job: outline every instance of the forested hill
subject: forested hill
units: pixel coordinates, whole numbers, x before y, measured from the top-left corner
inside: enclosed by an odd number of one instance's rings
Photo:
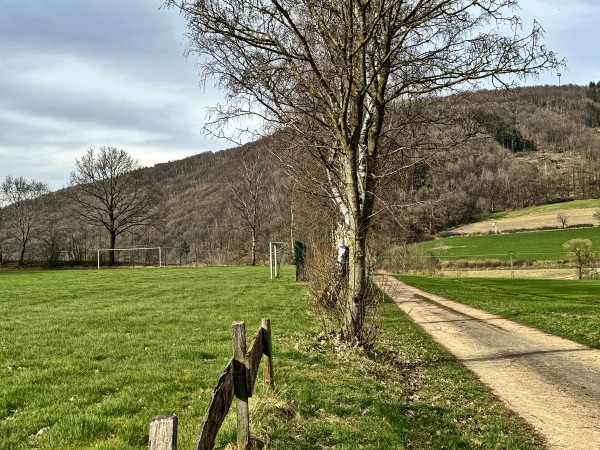
[[[568,199],[598,198],[600,192],[600,83],[587,86],[548,86],[520,88],[509,92],[483,91],[468,96],[472,118],[480,127],[479,135],[450,152],[443,152],[397,172],[381,186],[380,205],[382,212],[376,216],[374,240],[379,248],[409,240],[417,240],[454,226],[476,220],[487,213]],[[210,264],[250,262],[251,227],[243,207],[248,207],[251,198],[243,196],[256,189],[258,261],[266,259],[268,242],[298,239],[315,242],[327,240],[331,232],[332,210],[328,207],[330,200],[310,193],[286,176],[282,163],[271,154],[286,145],[285,140],[272,136],[245,146],[214,153],[210,152],[144,169],[144,173],[158,185],[161,199],[159,219],[154,228],[137,230],[119,237],[118,246],[160,245],[171,248],[171,259]],[[62,255],[72,254],[73,245],[83,246],[85,257],[91,260],[94,250],[107,244],[104,230],[82,225],[69,211],[63,190],[44,197],[46,213],[38,226],[28,254],[33,259],[43,259],[50,242],[55,242]],[[5,259],[14,253],[14,241],[5,233],[1,242]],[[318,169],[307,162],[306,170],[319,176]]]

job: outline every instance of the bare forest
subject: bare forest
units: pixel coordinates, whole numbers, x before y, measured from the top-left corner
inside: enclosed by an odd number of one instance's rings
[[[388,176],[382,181],[373,214],[373,229],[368,242],[370,258],[393,245],[423,240],[456,226],[485,218],[488,213],[565,200],[600,197],[600,90],[594,82],[587,86],[544,86],[520,88],[505,92],[483,91],[421,103],[420,108],[446,108],[448,103],[459,104],[468,124],[474,131],[471,137],[449,148],[438,150],[432,145],[391,157],[381,164]],[[268,260],[268,242],[301,240],[311,249],[330,249],[334,238],[336,214],[334,202],[318,185],[326,176],[322,168],[308,157],[292,171],[281,161],[297,143],[292,132],[279,132],[243,146],[215,153],[207,152],[181,160],[135,170],[154,188],[151,220],[129,227],[118,236],[116,248],[159,247],[163,249],[163,265],[190,265],[265,264]],[[95,265],[98,249],[110,247],[110,236],[101,225],[84,220],[73,203],[73,186],[56,192],[44,193],[34,199],[3,196],[0,212],[0,257],[3,265],[15,265],[76,266]],[[433,130],[431,123],[413,131],[417,136],[452,134],[455,122]],[[35,200],[28,209],[34,217],[24,238],[19,225],[18,209]],[[139,264],[155,256],[140,254],[118,257],[119,264]],[[400,111],[387,117],[390,124],[402,120]]]

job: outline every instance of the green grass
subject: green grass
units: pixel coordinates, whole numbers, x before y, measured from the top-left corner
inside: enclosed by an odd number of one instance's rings
[[[465,278],[432,278],[416,276],[398,276],[402,281],[424,290],[498,315],[595,348],[600,348],[600,282],[584,280],[544,280]]]
[[[280,386],[286,403],[296,406],[296,414],[291,418],[279,419],[276,426],[266,425],[274,439],[274,448],[307,449],[335,448],[340,449],[470,449],[475,448],[498,449],[518,449],[541,448],[540,442],[521,422],[502,407],[472,373],[459,364],[444,350],[433,342],[392,303],[386,303],[384,310],[383,332],[378,345],[370,352],[340,347],[315,335],[307,341],[302,340],[285,356],[287,369]]]
[[[532,214],[565,210],[571,209],[594,208],[600,208],[600,199],[590,199],[586,200],[577,200],[558,203],[548,204],[537,206],[511,211],[507,211],[499,213],[489,214],[488,219],[514,218]]]
[[[427,249],[432,251],[443,260],[493,260],[510,261],[509,252],[513,252],[515,260],[564,260],[567,256],[562,247],[563,243],[571,239],[578,238],[590,239],[596,249],[600,249],[600,227],[587,228],[550,231],[504,234],[480,236],[458,236],[445,238],[427,242],[423,244]]]
[[[476,379],[423,334],[394,305],[386,304],[382,341],[371,353],[338,345],[319,336],[315,321],[306,311],[306,288],[290,279],[269,280],[266,268],[235,268],[132,269],[93,271],[0,271],[0,428],[0,450],[68,449],[139,450],[147,448],[148,423],[154,415],[179,415],[179,449],[192,449],[210,394],[231,354],[231,321],[246,320],[250,337],[259,326],[261,316],[272,318],[276,392],[267,393],[260,382],[250,405],[252,434],[268,448],[292,449],[485,448],[513,449],[540,448],[538,442],[519,421],[510,415]],[[217,449],[235,441],[235,415],[230,413],[217,440]]]
[[[191,448],[211,391],[231,355],[231,322],[246,320],[249,335],[259,327],[261,317],[271,317],[277,336],[307,328],[309,322],[302,310],[303,287],[289,282],[270,282],[266,268],[229,268],[225,269],[162,269],[80,271],[0,272],[3,289],[0,302],[0,449],[77,449],[94,448],[98,442],[103,449],[140,449],[146,447],[148,422],[155,415],[177,413],[183,425],[181,440],[183,448]]]

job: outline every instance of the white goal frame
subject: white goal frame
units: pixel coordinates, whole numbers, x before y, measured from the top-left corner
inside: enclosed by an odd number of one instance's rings
[[[284,256],[288,246],[285,242],[269,242],[269,254],[270,276],[271,279],[275,278],[279,278],[281,276],[280,269]],[[278,261],[277,253],[279,248],[281,257]]]
[[[124,251],[147,250],[158,250],[159,262],[159,267],[162,267],[162,247],[148,247],[146,248],[126,248],[104,249],[98,249],[97,252],[97,268],[100,269],[100,253],[102,252],[117,251]]]

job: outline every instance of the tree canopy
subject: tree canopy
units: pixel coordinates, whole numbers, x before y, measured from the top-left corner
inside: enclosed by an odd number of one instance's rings
[[[218,127],[233,119],[256,114],[276,128],[286,127],[295,131],[302,139],[302,147],[317,158],[326,173],[328,193],[339,211],[336,241],[340,279],[340,301],[345,303],[342,333],[347,340],[361,339],[367,292],[366,241],[376,199],[378,171],[382,156],[391,154],[384,144],[386,132],[391,127],[401,133],[423,119],[411,105],[417,99],[467,90],[487,80],[499,86],[511,86],[514,77],[529,76],[560,65],[556,55],[541,44],[542,27],[535,21],[531,30],[522,34],[521,20],[512,13],[519,4],[513,0],[264,0],[166,0],[165,5],[179,7],[188,21],[189,52],[202,55],[201,72],[204,81],[215,80],[227,95],[228,104],[214,106],[211,125]],[[410,112],[410,116],[391,126],[386,116],[391,108]]]
[[[104,227],[110,235],[110,248],[114,250],[117,237],[124,232],[135,227],[150,226],[155,224],[158,202],[158,198],[151,182],[143,177],[136,171],[141,168],[140,163],[126,152],[113,147],[101,147],[97,153],[92,149],[88,150],[82,157],[76,160],[76,170],[71,173],[71,189],[67,191],[73,202],[74,209],[86,222]],[[110,264],[114,264],[114,253],[110,252]]]
[[[47,184],[36,180],[28,180],[22,177],[15,177],[8,175],[0,186],[0,207],[4,202],[10,206],[3,210],[3,217],[1,218],[3,225],[11,236],[20,244],[19,259],[19,265],[23,264],[27,247],[34,235],[42,214],[42,205],[40,197],[49,192],[49,188]]]

